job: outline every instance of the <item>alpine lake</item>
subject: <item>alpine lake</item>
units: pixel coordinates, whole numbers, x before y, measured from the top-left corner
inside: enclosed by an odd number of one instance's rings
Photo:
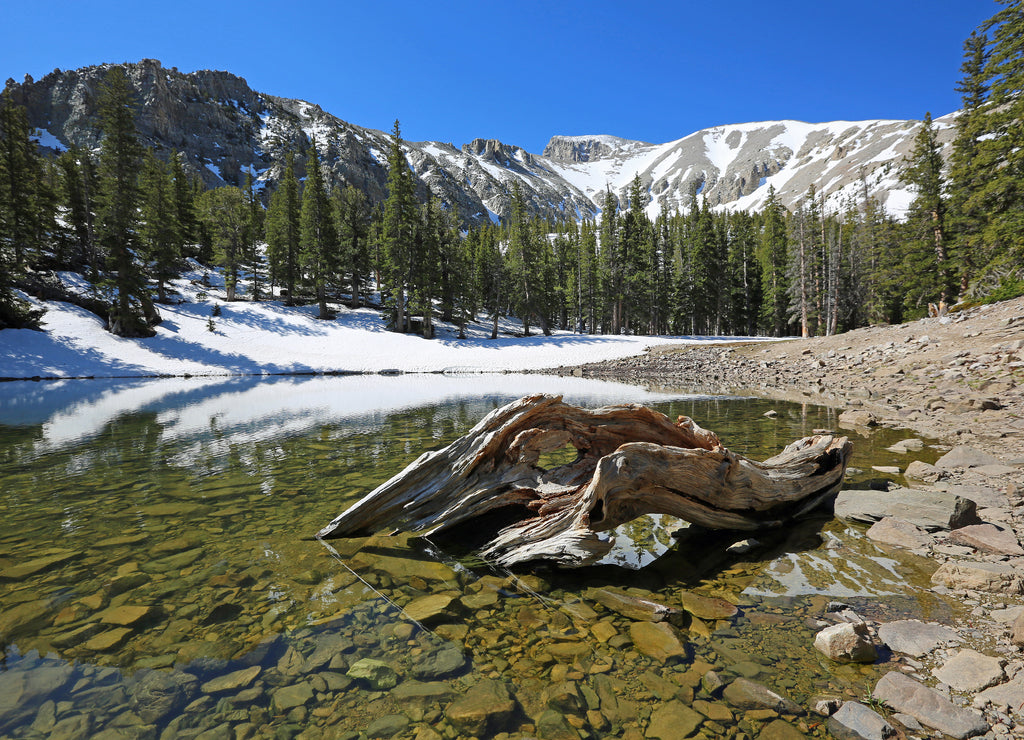
[[[500,375],[14,381],[0,384],[0,486],[4,525],[0,533],[0,737],[71,740],[83,738],[536,738],[829,737],[822,718],[809,711],[815,697],[864,698],[888,666],[834,665],[813,648],[814,621],[840,601],[871,619],[947,619],[957,607],[929,591],[930,563],[909,554],[879,548],[825,511],[773,533],[708,532],[665,517],[643,517],[616,531],[616,546],[599,566],[500,570],[453,546],[404,535],[321,541],[314,534],[338,514],[420,455],[458,438],[493,409],[526,393],[556,393],[583,407],[640,401],[674,418],[682,413],[717,433],[728,448],[760,461],[797,439],[827,428],[850,436],[855,448],[848,484],[872,484],[872,465],[906,465],[908,459],[885,449],[909,434],[885,429],[864,433],[837,430],[834,409],[736,397],[713,397],[572,378]],[[673,628],[629,618],[605,605],[608,591],[693,610]],[[748,680],[792,701],[772,704]],[[918,456],[932,462],[940,453],[928,446]]]

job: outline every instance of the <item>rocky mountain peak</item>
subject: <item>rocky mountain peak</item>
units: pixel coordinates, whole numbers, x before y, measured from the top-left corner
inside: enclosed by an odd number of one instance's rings
[[[652,146],[644,142],[630,140],[609,135],[579,136],[556,135],[550,139],[543,152],[543,156],[561,162],[592,162],[619,155],[623,152],[641,147]]]

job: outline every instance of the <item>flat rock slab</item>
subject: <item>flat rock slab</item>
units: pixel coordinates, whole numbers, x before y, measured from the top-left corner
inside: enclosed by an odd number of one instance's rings
[[[852,701],[847,701],[828,719],[828,728],[831,734],[838,740],[886,740],[896,735],[896,731],[882,716],[862,704]]]
[[[676,699],[665,703],[659,704],[651,714],[650,722],[645,737],[663,740],[672,740],[689,737],[700,727],[705,717]]]
[[[872,523],[887,517],[899,518],[927,531],[949,530],[981,522],[977,516],[975,504],[972,500],[946,493],[905,488],[901,488],[890,491],[859,490],[843,490],[836,497],[834,508],[836,516],[843,519]]]
[[[663,661],[673,658],[685,656],[686,652],[681,635],[676,628],[665,622],[632,622],[630,626],[630,636],[637,651],[654,659]]]
[[[966,692],[978,692],[1001,682],[1005,677],[1002,660],[968,649],[960,651],[943,665],[933,670],[933,674],[941,681],[956,690]]]
[[[517,703],[504,683],[490,679],[484,679],[472,685],[462,697],[455,700],[444,712],[448,720],[457,730],[467,734],[482,736],[488,733],[495,734],[504,730],[516,711]]]
[[[426,623],[432,623],[453,617],[455,610],[453,606],[455,596],[448,594],[430,594],[413,600],[403,608],[404,615],[417,622]]]
[[[82,555],[80,551],[66,550],[54,550],[43,556],[0,570],[0,581],[19,581],[45,570],[50,570]]]
[[[1024,674],[1019,674],[1013,680],[984,690],[975,697],[975,705],[981,707],[988,703],[1005,710],[1007,709],[1019,718],[1024,718]]]
[[[872,694],[873,698],[883,702],[895,710],[911,715],[923,724],[960,740],[987,732],[990,727],[981,715],[968,709],[957,707],[947,698],[940,693],[897,671],[891,671],[881,678],[876,685]]]
[[[1013,531],[1005,528],[998,527],[990,523],[971,525],[954,530],[949,534],[949,540],[954,543],[972,547],[982,552],[1001,555],[1024,556],[1024,549],[1020,545],[1016,536]]]
[[[728,619],[736,615],[739,610],[734,604],[722,599],[702,596],[689,591],[682,591],[680,595],[681,603],[684,610],[701,619]]]
[[[241,690],[250,685],[263,669],[257,665],[231,672],[215,678],[201,685],[202,693],[217,693]]]
[[[910,549],[920,548],[930,545],[933,541],[931,536],[921,528],[907,521],[891,517],[885,517],[874,523],[867,531],[866,535],[869,539],[884,544]]]
[[[1019,594],[1024,593],[1024,581],[1021,570],[1007,563],[996,563],[972,561],[947,561],[941,565],[931,578],[932,583],[945,586],[952,589],[986,591],[996,593]]]
[[[900,620],[880,625],[878,629],[878,638],[893,651],[916,657],[920,657],[945,644],[960,642],[962,638],[958,633],[951,629],[942,625],[931,623],[925,623],[918,620]]]
[[[989,465],[1002,465],[1002,460],[967,445],[961,445],[955,447],[936,461],[935,466],[941,469],[965,468],[978,467]]]
[[[724,700],[734,707],[746,710],[770,709],[782,714],[801,715],[805,713],[803,709],[793,701],[778,694],[761,684],[740,676],[724,688],[723,695]]]
[[[933,465],[920,461],[914,461],[909,464],[904,472],[904,477],[929,482],[934,482],[947,473]]]

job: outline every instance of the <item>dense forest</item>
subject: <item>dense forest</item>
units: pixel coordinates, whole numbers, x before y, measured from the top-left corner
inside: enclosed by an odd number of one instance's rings
[[[332,319],[332,304],[367,305],[380,298],[392,329],[432,336],[435,320],[463,327],[471,320],[492,319],[496,336],[499,316],[519,316],[525,332],[561,329],[584,333],[788,335],[832,334],[872,323],[903,321],[956,302],[1003,299],[1024,293],[1024,11],[1021,2],[997,0],[1003,7],[966,40],[958,90],[962,100],[951,157],[943,162],[930,115],[926,115],[900,176],[917,194],[905,220],[896,221],[872,198],[866,172],[858,199],[832,211],[812,187],[795,210],[786,209],[771,195],[760,213],[714,210],[694,191],[687,211],[648,216],[645,186],[635,177],[624,203],[607,191],[599,220],[551,222],[531,217],[521,191],[512,189],[512,216],[502,223],[466,228],[436,196],[420,201],[403,150],[399,123],[392,129],[386,201],[374,205],[357,187],[327,183],[315,143],[302,157],[301,173],[290,156],[280,182],[271,193],[259,193],[250,175],[245,186],[205,190],[174,154],[163,160],[138,143],[131,95],[121,67],[110,69],[98,104],[102,143],[97,153],[72,148],[51,159],[40,154],[25,113],[5,92],[0,99],[0,327],[38,327],[41,314],[22,295],[75,301],[106,318],[109,330],[123,336],[150,336],[159,320],[158,303],[177,300],[170,285],[190,258],[224,271],[227,300],[316,302],[320,319]],[[56,271],[80,272],[91,286],[87,294],[69,294],[54,276]]]

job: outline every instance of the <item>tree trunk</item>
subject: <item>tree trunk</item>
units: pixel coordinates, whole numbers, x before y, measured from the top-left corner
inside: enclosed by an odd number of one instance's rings
[[[612,406],[591,411],[563,404],[560,397],[540,395],[523,398],[487,414],[470,432],[441,450],[425,453],[402,472],[361,499],[317,534],[322,538],[364,536],[381,529],[400,529],[430,535],[459,529],[487,538],[480,552],[486,558],[505,566],[535,560],[548,560],[575,567],[596,562],[611,548],[613,540],[602,534],[643,514],[669,514],[706,527],[744,530],[777,527],[814,507],[840,486],[852,447],[845,437],[814,436],[793,443],[775,457],[759,463],[724,449],[716,435],[683,416],[674,425],[666,416],[639,405]],[[578,451],[575,461],[545,470],[540,456],[570,445]],[[502,518],[502,525],[487,525],[495,518]]]

